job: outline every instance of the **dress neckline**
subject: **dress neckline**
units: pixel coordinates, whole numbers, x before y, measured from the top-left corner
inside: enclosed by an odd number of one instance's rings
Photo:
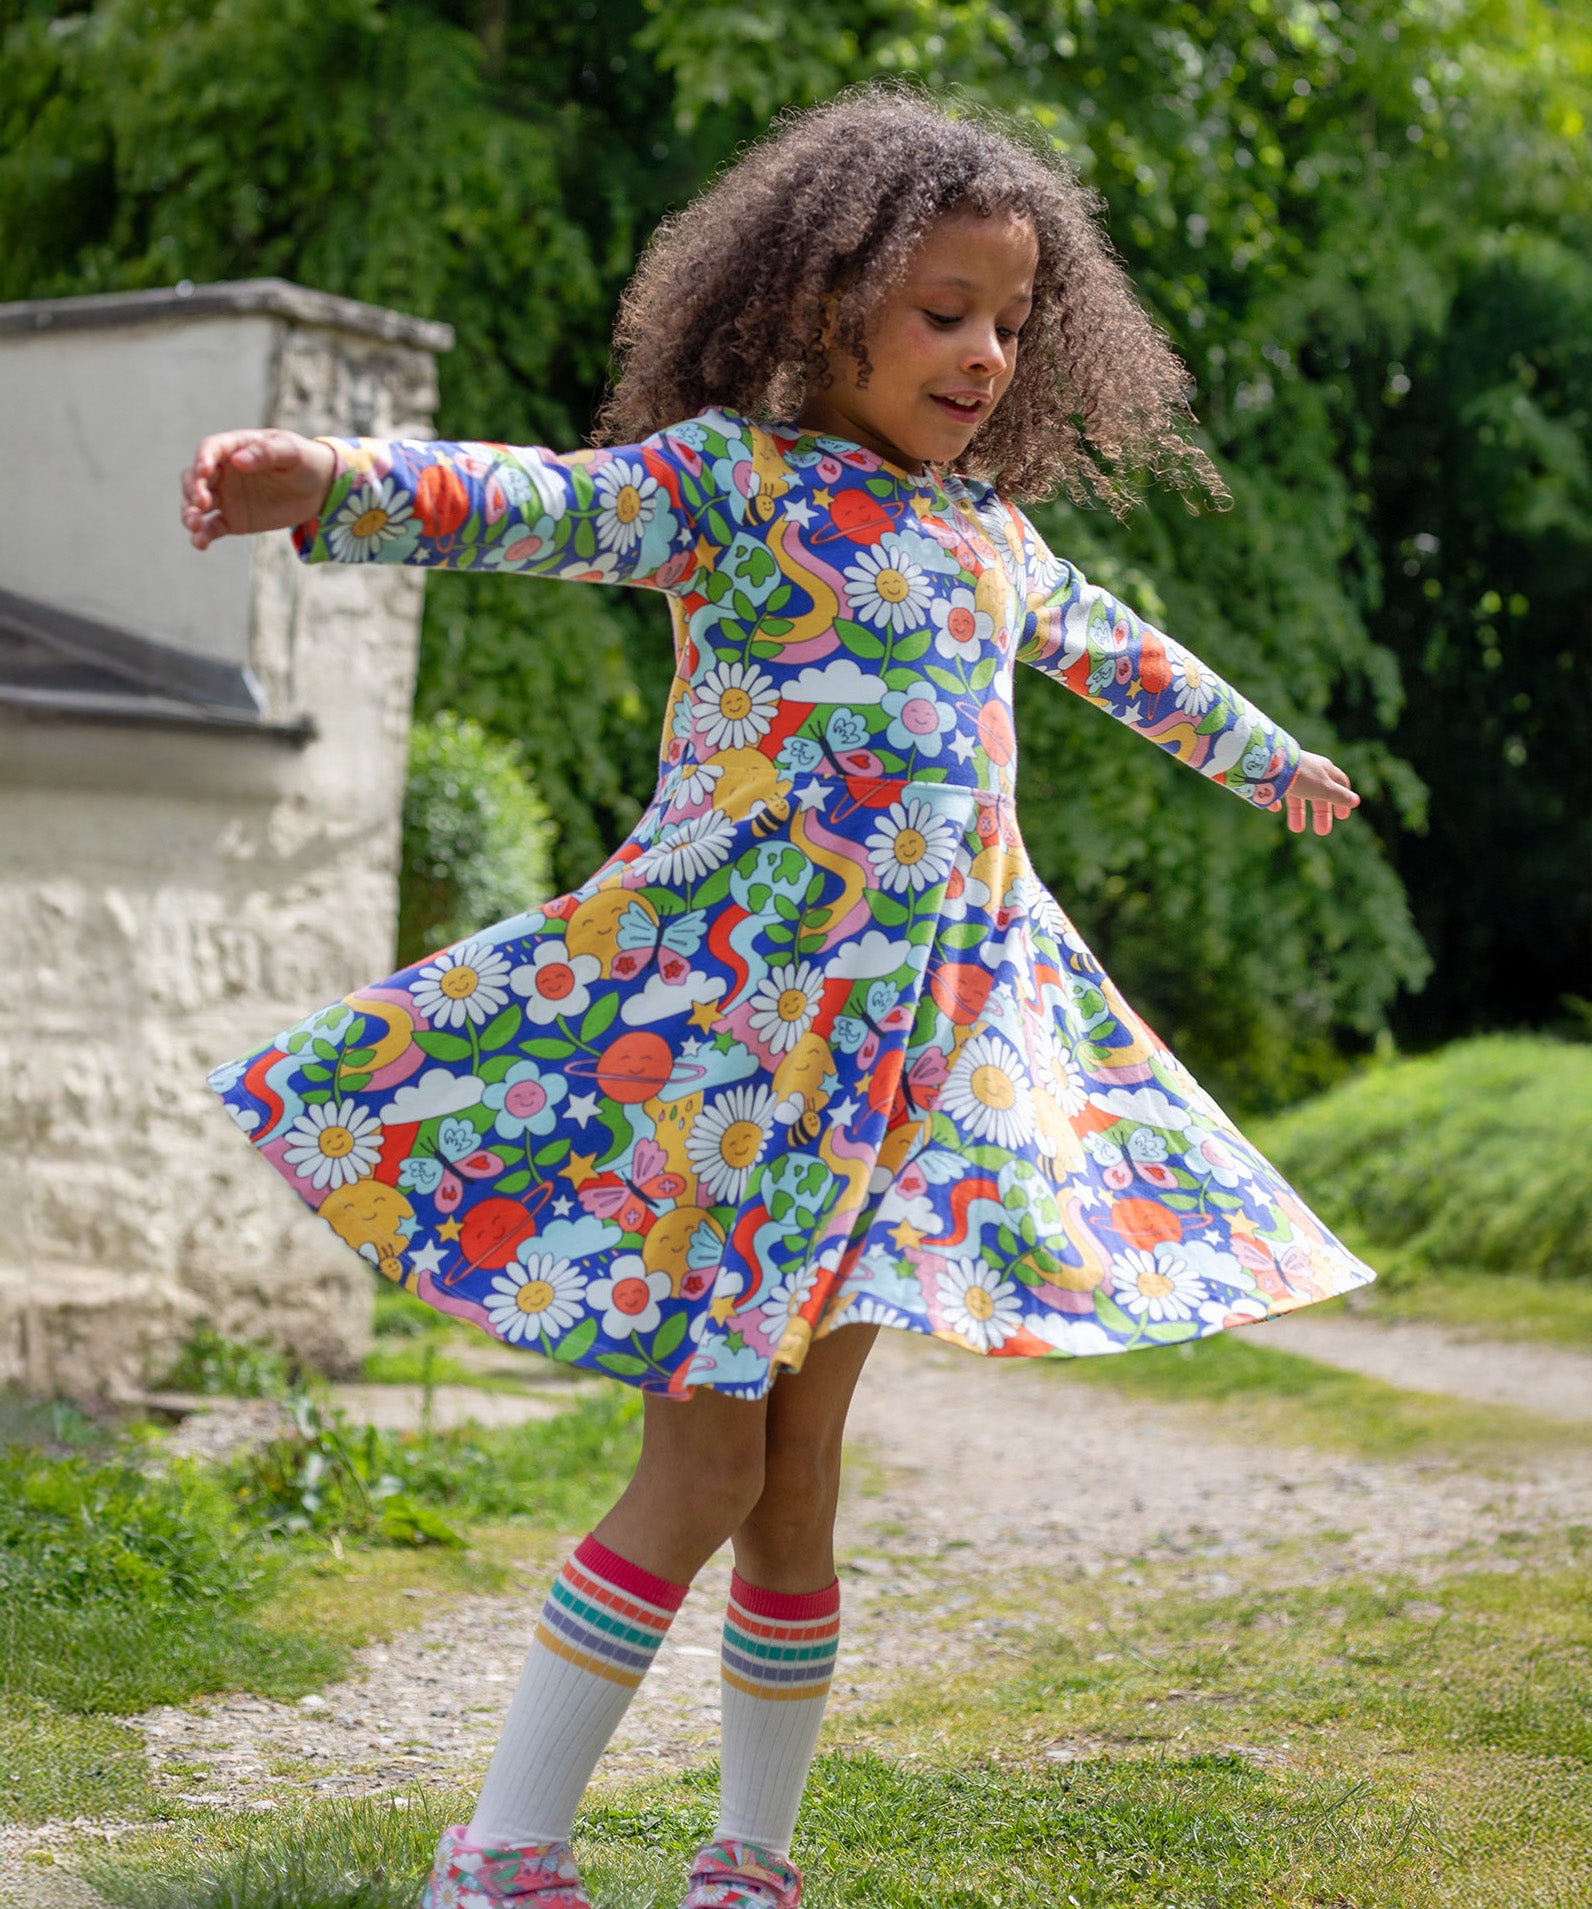
[[[817,431],[793,421],[778,421],[771,428],[783,434],[788,433],[817,442],[821,439],[827,444],[860,452],[877,459],[879,468],[900,482],[914,488],[925,489],[948,496],[948,486],[935,465],[926,465],[921,472],[914,473],[854,440],[829,431]]]

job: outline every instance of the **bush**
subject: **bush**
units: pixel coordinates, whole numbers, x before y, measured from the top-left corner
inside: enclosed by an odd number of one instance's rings
[[[1380,1065],[1297,1109],[1253,1129],[1256,1143],[1329,1223],[1364,1245],[1396,1249],[1402,1262],[1413,1267],[1592,1278],[1592,1048],[1534,1038],[1491,1036],[1459,1042],[1428,1056]]]
[[[519,746],[488,736],[478,723],[445,711],[412,727],[403,820],[398,949],[400,963],[406,964],[498,920],[516,915],[551,893],[550,857],[553,828],[548,812],[525,775]]]

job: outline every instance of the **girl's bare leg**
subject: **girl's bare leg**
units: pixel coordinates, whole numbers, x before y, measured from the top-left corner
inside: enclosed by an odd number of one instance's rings
[[[834,1567],[833,1530],[839,1491],[843,1430],[850,1400],[878,1329],[856,1325],[814,1344],[800,1374],[782,1376],[771,1393],[765,1434],[763,1491],[733,1536],[736,1561],[723,1638],[720,1817],[713,1845],[701,1852],[692,1875],[701,1885],[687,1900],[713,1901],[727,1871],[761,1877],[777,1901],[794,1900],[799,1884],[788,1863],[791,1841],[832,1678],[840,1628],[840,1595]]]
[[[815,1592],[834,1581],[833,1529],[838,1500],[844,1427],[854,1390],[879,1331],[877,1326],[855,1324],[814,1343],[800,1373],[782,1375],[768,1398],[761,1491],[734,1533],[735,1565],[745,1579],[767,1590],[789,1593]]]

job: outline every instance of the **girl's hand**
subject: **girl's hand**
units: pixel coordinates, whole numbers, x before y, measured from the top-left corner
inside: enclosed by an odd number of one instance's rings
[[[1307,805],[1313,813],[1313,829],[1319,836],[1330,834],[1334,819],[1346,820],[1360,801],[1346,774],[1327,757],[1304,752],[1301,757],[1300,766],[1284,800],[1270,805],[1274,811],[1287,807],[1287,827],[1294,832],[1302,832],[1306,825]]]
[[[282,429],[244,429],[210,435],[200,441],[191,464],[182,472],[182,520],[195,549],[203,550],[220,537],[292,528],[319,515],[335,474],[336,457],[329,446]]]

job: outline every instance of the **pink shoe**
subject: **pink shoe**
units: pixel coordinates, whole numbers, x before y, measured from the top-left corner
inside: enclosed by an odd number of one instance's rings
[[[494,1848],[469,1842],[465,1825],[444,1830],[431,1873],[421,1897],[419,1909],[592,1909],[567,1842],[531,1843]]]
[[[733,1839],[704,1847],[697,1854],[691,1871],[690,1888],[681,1909],[796,1909],[801,1897],[802,1881],[800,1872],[785,1859],[756,1845]]]

